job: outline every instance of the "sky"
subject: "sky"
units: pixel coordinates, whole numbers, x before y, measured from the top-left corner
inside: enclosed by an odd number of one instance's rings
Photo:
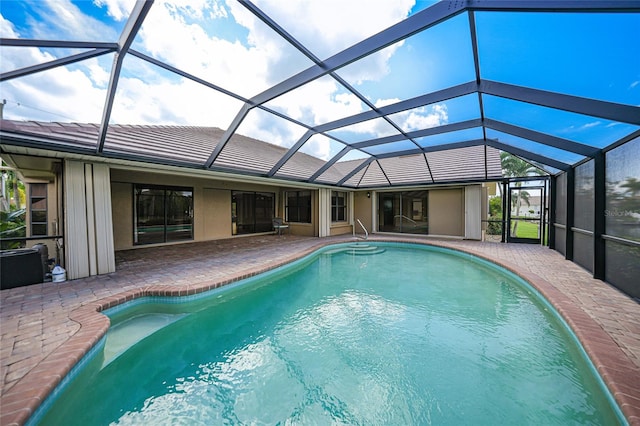
[[[481,78],[630,105],[640,105],[640,14],[477,13],[476,18]],[[156,0],[131,48],[223,88],[242,98],[249,98],[311,66],[312,62],[234,0]],[[468,14],[462,14],[338,70],[337,74],[377,108],[475,79]],[[111,124],[156,124],[212,126],[226,129],[243,105],[242,101],[176,75],[128,54],[124,62],[111,117]],[[434,4],[426,0],[261,0],[254,3],[321,60]],[[5,99],[4,118],[20,120],[100,122],[114,58],[111,54],[0,83],[0,98]],[[96,41],[117,41],[134,4],[133,0],[2,0],[0,7],[0,36],[8,38]],[[484,95],[485,116],[602,148],[638,128],[633,126]],[[312,127],[370,109],[332,76],[325,76],[268,102],[265,106]],[[406,132],[481,117],[476,94],[395,114],[391,119]],[[254,108],[241,123],[238,133],[290,148],[306,132],[307,128]],[[81,50],[0,47],[0,73],[74,54]],[[398,129],[379,119],[331,132],[330,136],[349,143],[396,134]],[[311,139],[301,150],[327,160],[341,150],[344,144],[320,135]],[[456,134],[437,142],[455,142]],[[386,148],[378,145],[374,153],[384,153]]]

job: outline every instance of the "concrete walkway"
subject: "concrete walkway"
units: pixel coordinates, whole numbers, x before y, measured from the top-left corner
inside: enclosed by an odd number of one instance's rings
[[[352,240],[352,237],[308,238],[287,235],[264,235],[251,237],[130,250],[116,253],[117,273],[55,284],[49,283],[0,291],[0,371],[2,379],[0,390],[0,425],[22,424],[88,349],[100,339],[109,326],[108,319],[97,312],[127,300],[147,294],[186,295],[208,290],[245,277],[251,276],[305,255],[327,244]],[[407,236],[396,237],[373,235],[370,240],[412,241],[449,247],[478,255],[508,267],[534,285],[560,312],[579,338],[631,424],[640,425],[640,304],[601,281],[592,279],[590,274],[552,250],[540,246],[519,244],[502,244],[422,238]]]

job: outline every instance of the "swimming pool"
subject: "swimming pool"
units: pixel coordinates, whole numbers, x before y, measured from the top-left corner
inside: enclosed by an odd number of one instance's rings
[[[139,300],[111,311],[114,331],[147,327],[140,341],[108,343],[56,397],[40,423],[87,424],[150,424],[200,420],[204,424],[235,423],[462,424],[521,424],[608,424],[625,423],[616,406],[567,328],[533,290],[510,273],[471,256],[440,248],[378,243],[376,249],[353,252],[348,246],[330,247],[277,271],[180,303],[177,298]]]

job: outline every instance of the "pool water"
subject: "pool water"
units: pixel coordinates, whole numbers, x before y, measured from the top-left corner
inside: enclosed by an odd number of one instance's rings
[[[87,425],[114,424],[272,424],[453,425],[542,424],[546,425],[625,424],[619,410],[567,327],[529,287],[510,273],[474,257],[443,249],[409,245],[379,244],[380,249],[365,253],[328,249],[261,279],[219,290],[184,304],[160,305],[158,299],[134,307],[135,316],[122,309],[112,320],[114,324],[153,324],[132,342],[107,344],[108,357],[98,356],[74,378],[41,419],[41,424]]]

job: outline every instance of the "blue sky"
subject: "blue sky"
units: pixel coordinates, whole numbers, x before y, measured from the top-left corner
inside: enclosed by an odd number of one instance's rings
[[[481,78],[546,90],[640,106],[640,14],[497,13],[480,11],[476,16]],[[234,0],[156,1],[132,47],[137,50],[248,98],[310,66],[311,62]],[[468,15],[463,14],[337,71],[337,73],[376,106],[385,105],[475,79]],[[167,72],[134,57],[126,57],[111,119],[114,124],[182,124],[227,127],[241,107],[243,102]],[[263,0],[254,2],[318,57],[327,57],[435,3],[427,0],[350,0],[302,1]],[[66,67],[0,83],[1,98],[6,99],[5,118],[50,121],[99,122],[114,56],[107,55]],[[133,0],[48,0],[2,1],[0,8],[0,30],[2,37],[116,41],[133,5]],[[483,95],[487,117],[599,147],[604,146],[633,131],[637,127]],[[267,106],[311,126],[366,111],[368,107],[328,75],[269,102]],[[480,117],[476,94],[395,114],[391,119],[406,132]],[[243,122],[239,133],[291,147],[306,129],[255,109]],[[0,69],[4,72],[51,60],[77,51],[0,47]],[[384,122],[373,120],[348,129],[339,129],[331,134],[348,142],[377,138],[395,132]],[[343,147],[327,138],[313,138],[302,151],[327,159]],[[375,153],[387,152],[398,145],[375,147]]]

